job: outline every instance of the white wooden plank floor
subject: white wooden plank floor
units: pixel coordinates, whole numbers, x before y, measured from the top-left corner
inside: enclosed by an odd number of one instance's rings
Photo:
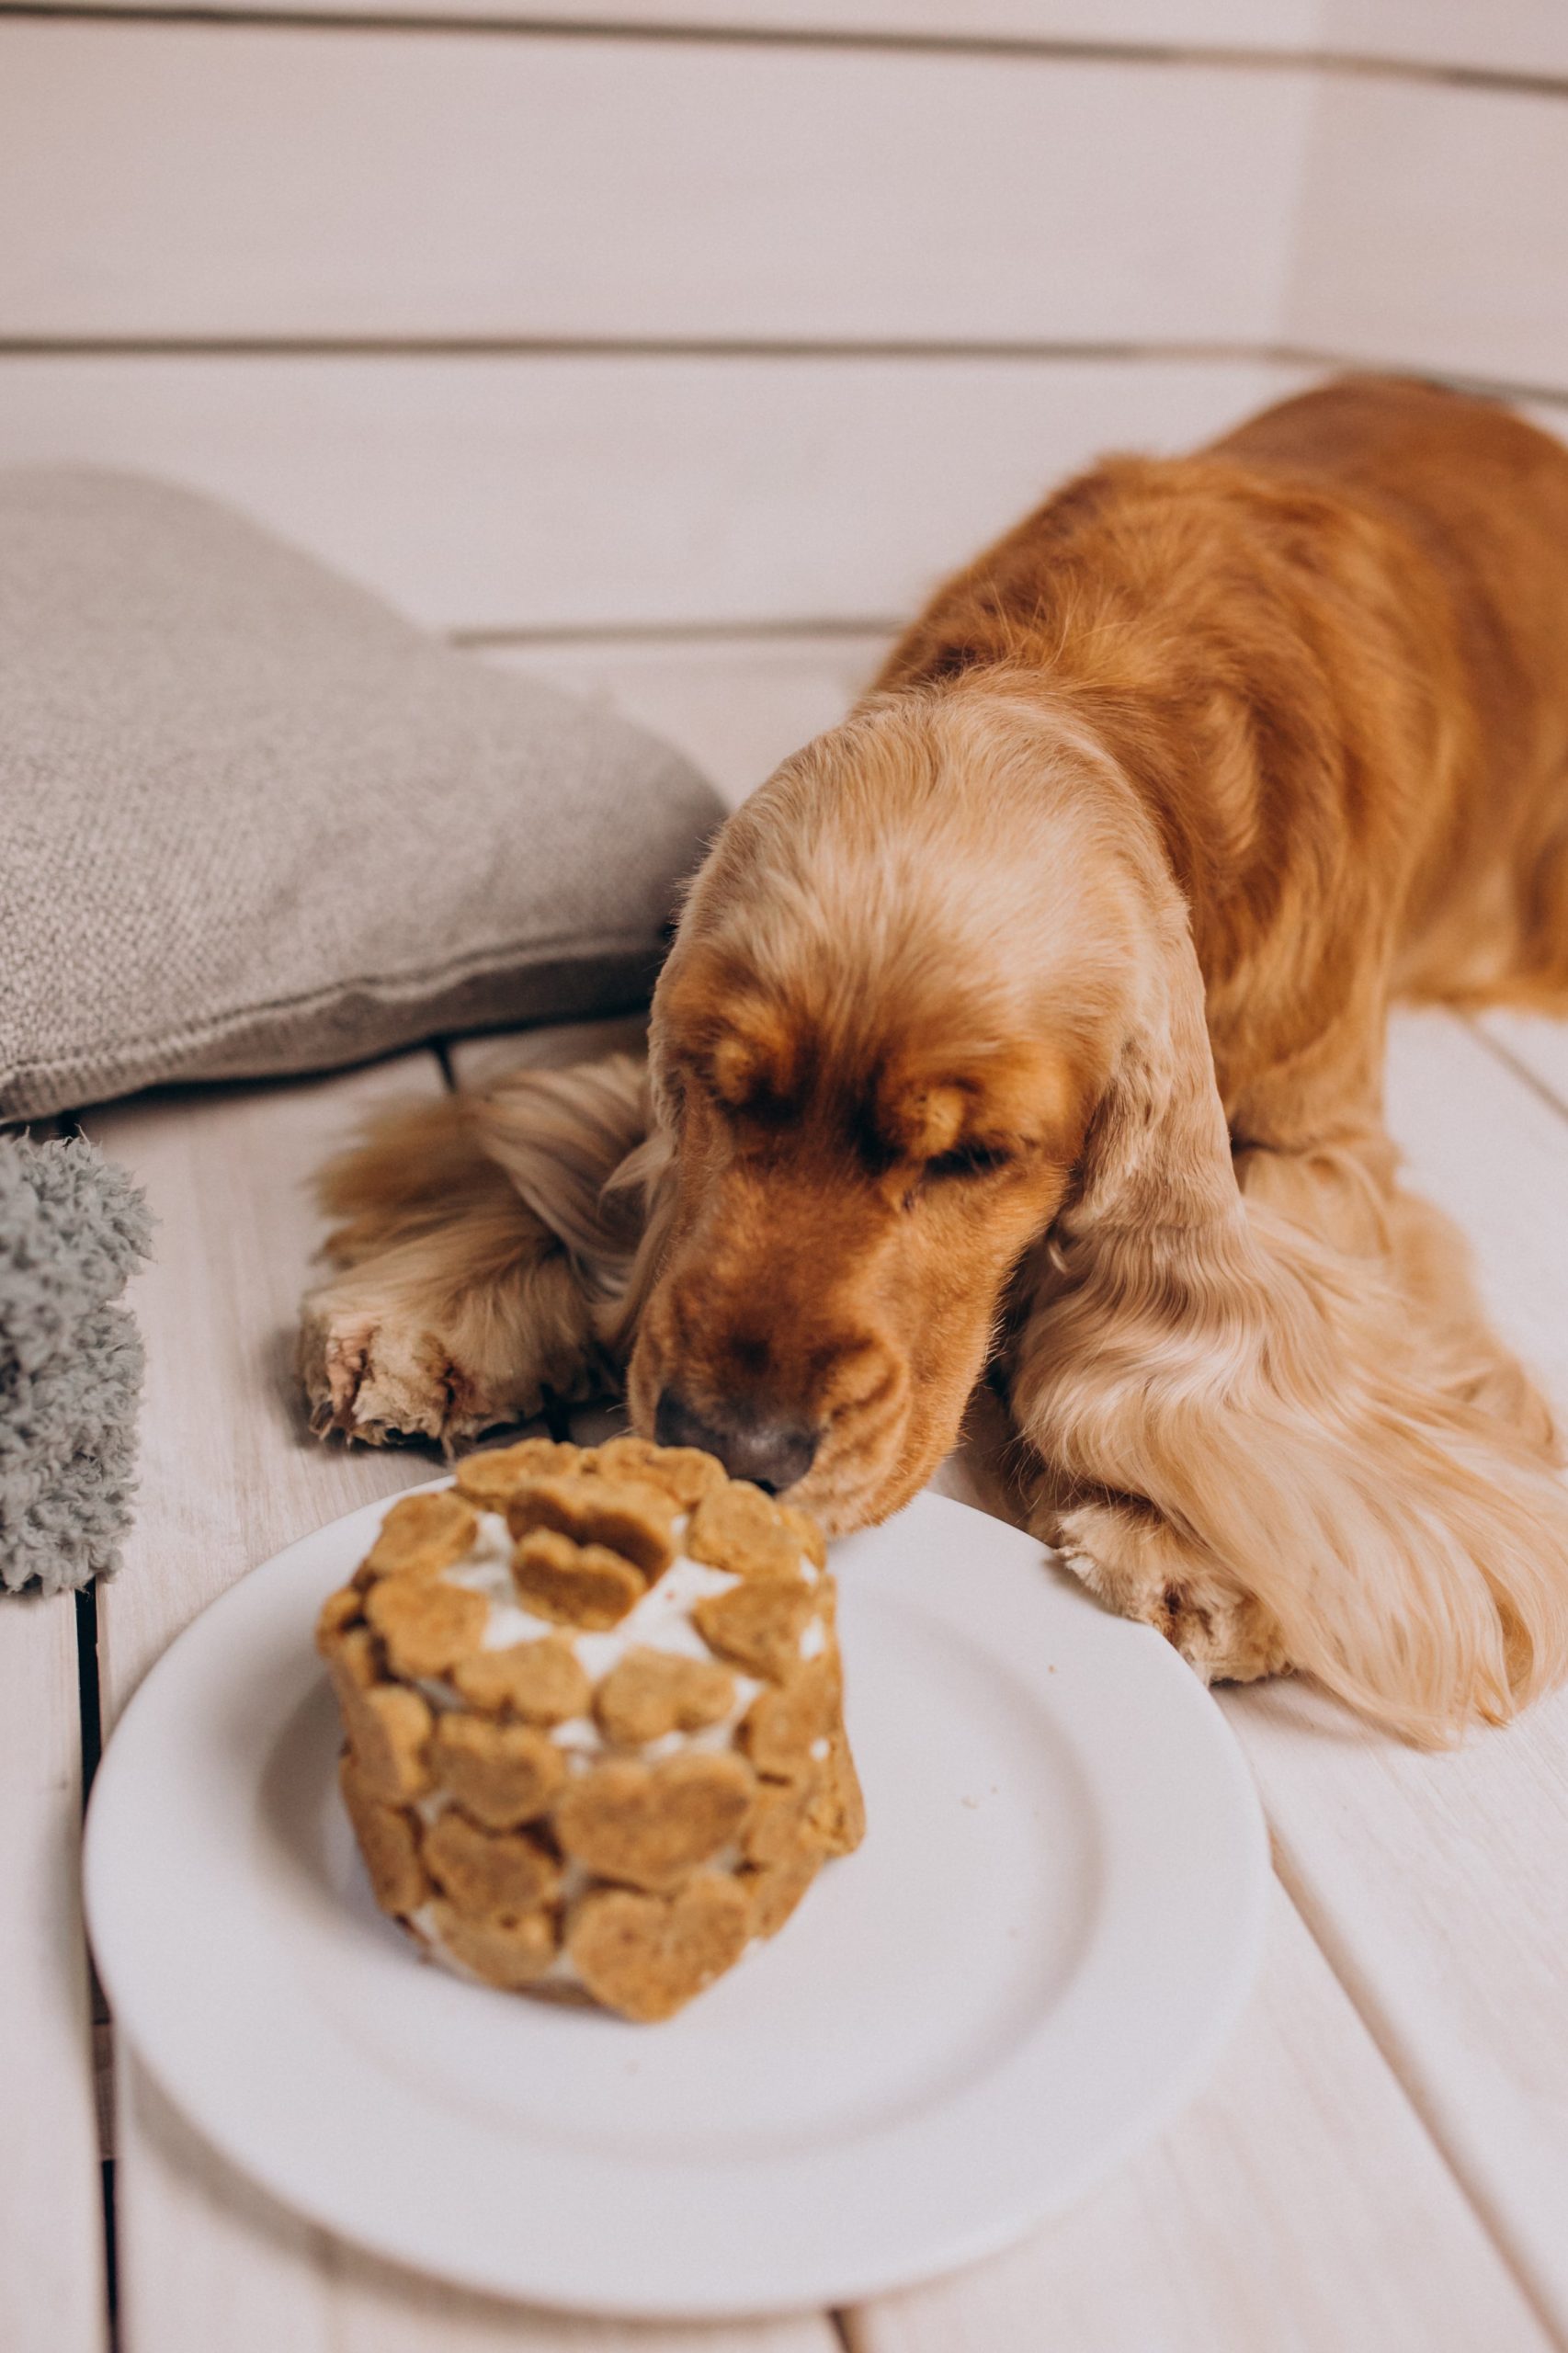
[[[88,1117],[83,1125],[142,1186],[159,1224],[153,1261],[129,1291],[148,1350],[141,1444],[141,1505],[120,1575],[102,1589],[97,1615],[105,1736],[147,1667],[196,1613],[252,1565],[325,1519],[431,1474],[431,1460],[418,1452],[326,1449],[309,1438],[300,1415],[292,1359],[299,1299],[323,1231],[308,1193],[312,1170],[380,1102],[438,1090],[444,1082],[436,1056],[423,1052],[327,1082],[172,1092]]]
[[[83,1754],[78,1728],[76,1629],[72,1598],[0,1600],[0,2074],[7,2118],[0,2140],[0,2343],[7,2353],[96,2353],[105,2341],[102,2211],[88,2011],[88,1982],[77,1885]]]
[[[1567,2345],[1568,2034],[1563,2031],[1565,1701],[1450,1758],[1419,1757],[1363,1733],[1291,1686],[1225,1699],[1264,1790],[1281,1876],[1261,1992],[1212,2081],[1185,2118],[1077,2212],[995,2263],[844,2318],[860,2353],[1453,2353]],[[87,1124],[147,1187],[162,1222],[157,1261],[136,1292],[149,1354],[142,1515],[131,1559],[99,1600],[106,1719],[180,1625],[248,1566],[314,1523],[427,1473],[422,1451],[348,1455],[305,1438],[288,1367],[288,1336],[317,1227],[304,1188],[309,1170],[378,1099],[442,1083],[429,1054],[335,1080],[166,1097],[103,1114]],[[567,2324],[465,2296],[372,2262],[273,2207],[219,2162],[131,2066],[121,2065],[117,2167],[122,2343],[130,2352],[462,2353],[505,2344],[537,2353],[829,2353],[838,2336],[827,2317],[717,2333]],[[1546,1045],[1520,1074],[1521,1044],[1426,1018],[1401,1026],[1392,1101],[1420,1179],[1467,1223],[1499,1319],[1558,1382],[1568,1382],[1568,1258],[1560,1237],[1568,1188],[1568,1110],[1555,1103]],[[830,722],[875,661],[875,644],[828,641],[758,649],[530,648],[517,658],[608,693],[705,754],[733,799],[812,727]],[[82,2035],[79,1952],[60,1908],[59,1812],[70,1813],[73,1658],[58,1612],[41,1660],[0,1646],[0,1691],[45,1724],[22,1752],[48,1789],[33,1813],[31,1897],[66,1928],[51,1992],[51,2070],[76,2120],[47,2148],[61,2200],[47,2317],[7,2327],[17,2259],[0,2268],[4,2342],[75,2351],[101,2342],[94,2209],[73,2183],[91,2158]],[[0,2256],[25,2225],[32,2279],[42,2191],[12,2212],[0,2158]],[[456,1054],[470,1084],[515,1049],[486,1040]],[[6,1610],[0,1635],[47,1620]],[[56,1846],[38,1843],[53,1806]]]
[[[135,2162],[120,2167],[135,2257],[125,2279],[123,2353],[840,2353],[836,2335],[823,2316],[695,2330],[569,2319],[463,2292],[350,2248],[284,2211],[221,2160],[170,2108],[141,2069],[131,2064],[121,2113],[134,2134]]]
[[[1306,1688],[1283,1685],[1225,1698],[1265,1796],[1281,1872],[1454,2168],[1558,2332],[1568,2336],[1568,1690],[1544,1700],[1507,1734],[1478,1738],[1451,1756],[1424,1756],[1344,1718]],[[1568,1406],[1568,1101],[1555,1107],[1499,1060],[1473,1030],[1441,1015],[1414,1015],[1397,1023],[1390,1065],[1390,1118],[1409,1158],[1411,1179],[1459,1220],[1471,1239],[1484,1293],[1499,1324]]]

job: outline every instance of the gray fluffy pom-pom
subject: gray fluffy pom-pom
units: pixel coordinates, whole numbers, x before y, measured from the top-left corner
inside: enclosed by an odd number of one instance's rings
[[[135,1265],[149,1255],[152,1220],[139,1190],[95,1145],[74,1139],[38,1142],[0,1136],[0,1585],[55,1593],[113,1571],[130,1516],[136,1413],[143,1363],[141,1340],[130,1311],[115,1303]]]

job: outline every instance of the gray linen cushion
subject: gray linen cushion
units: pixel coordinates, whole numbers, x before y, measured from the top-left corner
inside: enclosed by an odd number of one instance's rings
[[[85,469],[0,473],[0,1118],[37,1117],[165,1080],[260,1075],[340,1065],[444,1030],[600,1015],[637,1004],[651,984],[676,892],[723,813],[715,794],[678,756],[620,717],[441,646],[361,591],[206,498],[154,482]]]

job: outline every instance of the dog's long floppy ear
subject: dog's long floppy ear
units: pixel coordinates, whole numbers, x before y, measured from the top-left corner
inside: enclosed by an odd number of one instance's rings
[[[1153,893],[1131,1024],[1091,1130],[1079,1192],[1054,1229],[1018,1338],[1013,1405],[1023,1432],[1042,1456],[1057,1504],[1100,1504],[1099,1525],[1158,1530],[1157,1556],[1206,1586],[1256,1597],[1278,1622],[1289,1658],[1367,1714],[1420,1743],[1449,1740],[1471,1719],[1503,1720],[1568,1667],[1568,1496],[1545,1463],[1501,1424],[1423,1381],[1399,1301],[1374,1262],[1346,1259],[1239,1191],[1209,1044],[1201,979],[1182,905],[1169,883]]]
[[[624,1358],[662,1247],[668,1194],[669,1145],[655,1107],[646,1063],[619,1052],[593,1063],[514,1072],[472,1103],[474,1133],[485,1154],[503,1170],[526,1205],[563,1248],[587,1306],[599,1344],[613,1361]]]

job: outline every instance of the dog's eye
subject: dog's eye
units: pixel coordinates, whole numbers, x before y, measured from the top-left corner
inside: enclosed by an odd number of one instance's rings
[[[1010,1165],[1014,1156],[1002,1147],[974,1142],[928,1158],[903,1197],[903,1208],[911,1211],[931,1184],[976,1179],[996,1172]]]
[[[922,1177],[926,1180],[972,1177],[994,1173],[1008,1165],[1011,1155],[1002,1147],[973,1142],[936,1156],[925,1163]]]

